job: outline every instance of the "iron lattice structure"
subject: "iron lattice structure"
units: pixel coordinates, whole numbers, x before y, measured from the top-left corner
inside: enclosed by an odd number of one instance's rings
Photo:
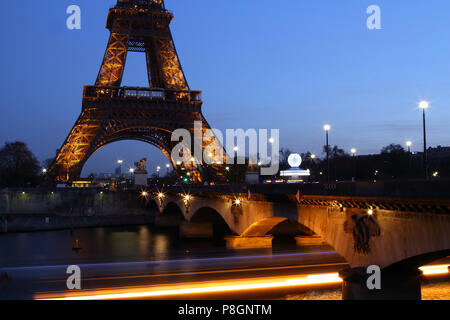
[[[95,152],[108,144],[122,140],[138,140],[152,144],[164,153],[178,172],[183,171],[190,172],[192,181],[197,182],[222,179],[221,169],[224,158],[218,159],[211,165],[202,166],[198,160],[179,166],[172,160],[171,153],[177,142],[171,142],[171,136],[174,130],[181,128],[188,129],[193,137],[194,129],[194,121],[200,121],[203,125],[203,132],[210,128],[201,111],[202,103],[200,91],[191,91],[189,87],[177,53],[169,26],[173,18],[173,14],[166,10],[163,0],[118,0],[116,6],[109,10],[106,28],[110,31],[110,36],[100,70],[94,86],[85,86],[83,91],[82,112],[58,153],[53,164],[48,171],[48,176],[55,182],[60,183],[72,181],[79,178],[84,164]],[[129,51],[145,53],[146,57],[149,88],[121,87],[122,78],[127,57]],[[213,141],[208,143],[202,142],[201,146],[203,150]]]

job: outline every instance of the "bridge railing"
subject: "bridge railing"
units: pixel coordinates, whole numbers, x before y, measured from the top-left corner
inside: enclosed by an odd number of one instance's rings
[[[201,91],[190,91],[152,88],[130,87],[117,87],[95,86],[85,86],[83,96],[85,98],[106,98],[148,100],[187,102],[201,102]]]

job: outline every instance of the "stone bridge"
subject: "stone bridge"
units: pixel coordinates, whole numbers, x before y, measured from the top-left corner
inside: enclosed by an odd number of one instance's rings
[[[450,200],[444,198],[426,199],[414,197],[356,196],[303,194],[302,187],[296,187],[297,193],[290,186],[289,190],[270,191],[245,189],[234,192],[224,190],[192,189],[188,191],[179,188],[149,194],[148,201],[158,207],[157,224],[180,224],[181,233],[187,237],[209,237],[229,235],[225,237],[227,245],[232,248],[271,247],[274,235],[292,235],[300,245],[324,242],[331,246],[346,259],[352,269],[342,271],[341,275],[344,279],[344,298],[367,298],[388,297],[420,298],[420,275],[417,267],[450,255]],[[371,265],[378,265],[383,271],[383,292],[366,290],[367,269]]]

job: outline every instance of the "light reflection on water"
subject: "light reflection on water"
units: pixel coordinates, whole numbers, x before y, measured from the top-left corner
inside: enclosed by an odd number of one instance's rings
[[[176,254],[177,233],[171,232],[163,232],[153,231],[147,226],[130,227],[92,228],[87,229],[36,232],[0,234],[0,267],[13,266],[40,265],[47,265],[73,263],[102,262],[139,261],[162,259],[167,259],[171,254]],[[77,252],[72,250],[76,239],[82,249]]]
[[[168,229],[160,230],[155,230],[148,226],[125,226],[121,227],[92,228],[69,230],[1,234],[0,235],[0,267],[14,267],[40,265],[77,264],[111,262],[148,261],[158,261],[178,258],[195,258],[242,255],[251,253],[260,254],[272,254],[272,249],[255,249],[251,251],[243,251],[239,252],[226,249],[225,247],[215,246],[213,240],[179,240],[177,231]],[[75,240],[79,240],[79,245],[82,249],[77,252],[72,250]],[[306,252],[310,249],[299,248],[295,249],[289,248],[289,252]],[[283,247],[279,250],[286,252]]]

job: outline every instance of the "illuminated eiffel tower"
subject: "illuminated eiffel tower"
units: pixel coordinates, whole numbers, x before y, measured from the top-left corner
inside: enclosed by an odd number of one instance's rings
[[[169,26],[173,18],[173,14],[166,10],[163,0],[118,0],[116,6],[109,10],[106,28],[110,30],[110,37],[95,85],[84,87],[82,107],[82,112],[58,153],[53,164],[49,169],[47,177],[54,182],[68,182],[78,179],[87,160],[98,150],[111,143],[123,140],[137,140],[146,142],[156,147],[166,155],[178,174],[190,172],[191,182],[220,180],[222,176],[221,171],[223,159],[219,159],[211,165],[202,165],[200,161],[192,159],[191,163],[176,164],[170,155],[177,142],[171,142],[171,136],[174,130],[182,128],[189,130],[193,136],[194,128],[194,121],[200,121],[203,125],[203,132],[210,128],[201,111],[202,103],[200,91],[191,91],[180,63]],[[145,53],[146,57],[149,88],[121,87],[122,78],[128,51]],[[208,145],[201,143],[202,150]]]

